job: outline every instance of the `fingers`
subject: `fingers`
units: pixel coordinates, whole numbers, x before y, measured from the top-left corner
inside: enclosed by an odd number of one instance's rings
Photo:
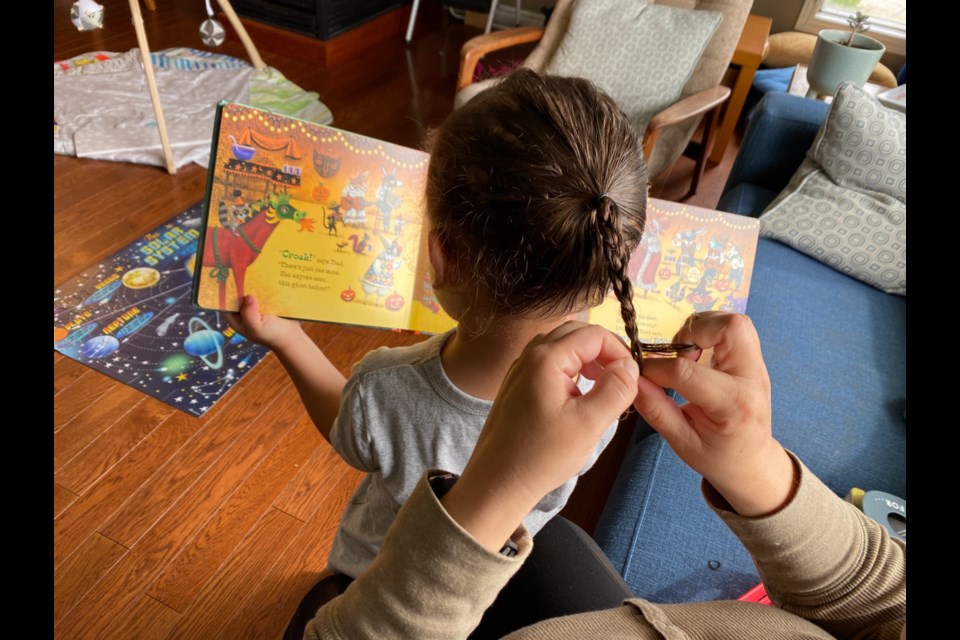
[[[538,338],[531,342],[531,347],[547,349],[556,355],[555,363],[567,376],[572,377],[582,372],[592,378],[602,377],[602,369],[615,361],[630,357],[630,351],[617,336],[600,326],[571,321],[564,324],[544,336]]]
[[[710,311],[690,315],[674,339],[675,341],[695,344],[702,349],[713,348],[716,367],[734,375],[748,375],[757,374],[758,367],[763,368],[759,339],[751,321],[746,315],[715,311]]]
[[[741,391],[742,379],[713,368],[707,365],[680,358],[672,359],[651,359],[645,362],[644,377],[662,387],[674,389],[691,403],[699,406],[708,413],[718,417],[723,416],[735,409],[735,400]]]
[[[240,316],[248,326],[252,326],[258,324],[261,318],[259,303],[257,299],[252,295],[245,295],[241,304],[239,311]]]
[[[634,401],[634,405],[640,415],[647,423],[664,437],[668,442],[672,442],[674,438],[688,430],[689,426],[679,406],[666,394],[662,388],[644,377],[638,380],[637,388],[638,392]]]
[[[596,380],[592,390],[576,400],[577,409],[586,424],[595,424],[604,430],[624,412],[633,402],[637,394],[637,386],[640,372],[638,364],[629,356],[608,364]]]

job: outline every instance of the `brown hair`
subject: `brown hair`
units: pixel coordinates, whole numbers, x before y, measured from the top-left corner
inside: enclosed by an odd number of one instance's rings
[[[474,293],[474,305],[510,314],[571,312],[581,307],[598,305],[611,287],[616,295],[634,355],[639,359],[639,344],[627,264],[644,228],[647,193],[647,174],[640,138],[614,101],[587,80],[543,75],[523,68],[454,112],[429,138],[431,156],[427,185],[427,207],[434,227],[454,255]]]

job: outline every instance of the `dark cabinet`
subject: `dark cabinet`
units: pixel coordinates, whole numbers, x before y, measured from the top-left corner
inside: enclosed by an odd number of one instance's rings
[[[329,40],[359,25],[408,3],[410,0],[232,0],[233,7],[240,16],[248,18],[324,40]]]

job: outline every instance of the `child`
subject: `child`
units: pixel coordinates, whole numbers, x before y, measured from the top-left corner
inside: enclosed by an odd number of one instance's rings
[[[561,324],[571,314],[599,304],[611,288],[621,303],[622,313],[635,357],[640,353],[627,268],[631,252],[640,240],[645,218],[647,179],[640,138],[614,102],[585,80],[544,76],[522,69],[452,114],[431,137],[426,199],[434,290],[443,309],[459,323],[455,330],[410,347],[374,350],[355,366],[347,383],[295,322],[260,315],[255,301],[248,298],[232,324],[245,335],[274,349],[291,375],[315,424],[348,463],[368,473],[344,511],[330,557],[331,568],[355,578],[374,558],[392,521],[426,467],[462,471],[507,370],[532,338]],[[533,535],[562,508],[576,484],[573,479],[544,498],[524,522]],[[614,434],[616,423],[609,428],[583,472],[591,466]],[[577,385],[584,391],[593,383],[582,378]]]

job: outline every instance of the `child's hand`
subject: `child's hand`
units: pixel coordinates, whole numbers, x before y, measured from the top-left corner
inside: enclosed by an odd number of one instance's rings
[[[276,352],[281,351],[293,342],[303,332],[299,322],[275,316],[261,314],[258,301],[251,295],[245,295],[238,313],[224,313],[227,322],[232,328],[253,342],[263,345]]]
[[[660,433],[681,459],[710,482],[742,516],[760,515],[775,511],[791,497],[793,490],[793,462],[772,435],[770,382],[761,353],[759,339],[751,321],[746,316],[721,312],[708,312],[692,315],[675,337],[675,341],[714,349],[711,363],[700,363],[687,358],[646,359],[635,406],[647,422]],[[673,388],[689,401],[678,407],[659,387]]]

